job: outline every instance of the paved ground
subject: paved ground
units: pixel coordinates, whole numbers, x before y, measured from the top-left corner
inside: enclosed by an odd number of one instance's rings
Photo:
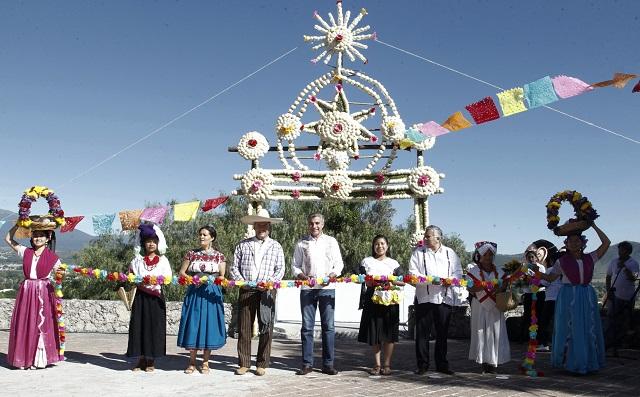
[[[621,351],[622,358],[608,358],[608,367],[596,375],[576,376],[549,368],[549,354],[541,354],[539,367],[546,375],[540,378],[530,378],[517,374],[517,366],[521,357],[523,345],[512,344],[512,362],[504,366],[503,372],[509,379],[498,379],[494,376],[480,375],[479,366],[467,359],[468,340],[449,340],[449,359],[456,376],[448,376],[435,373],[419,376],[412,373],[415,363],[413,352],[413,341],[403,340],[397,345],[393,361],[393,375],[383,377],[371,377],[364,371],[371,363],[370,348],[347,337],[352,334],[347,327],[336,342],[336,366],[341,372],[335,377],[316,372],[303,378],[294,374],[300,363],[300,340],[279,337],[273,343],[272,364],[265,377],[258,377],[252,373],[241,377],[233,374],[237,361],[235,339],[228,339],[227,345],[215,353],[211,373],[186,375],[181,372],[187,364],[186,352],[175,347],[176,337],[168,337],[168,356],[157,363],[158,369],[153,373],[134,373],[128,370],[130,366],[123,354],[128,336],[120,334],[70,334],[67,338],[67,361],[43,370],[18,370],[6,368],[7,331],[0,331],[0,394],[4,396],[87,396],[123,396],[136,395],[167,396],[186,393],[190,396],[202,395],[239,396],[265,395],[312,396],[374,396],[391,395],[468,396],[528,396],[607,395],[640,396],[640,351]],[[287,325],[280,330],[292,329],[294,325]]]

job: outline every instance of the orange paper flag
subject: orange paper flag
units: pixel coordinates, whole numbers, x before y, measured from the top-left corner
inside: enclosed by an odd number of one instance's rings
[[[592,84],[593,87],[605,87],[613,85],[615,87],[620,89],[624,88],[629,81],[639,76],[633,74],[615,73],[612,80],[608,80]]]
[[[137,210],[133,210],[123,211],[119,212],[119,217],[121,224],[123,230],[135,230],[139,226],[140,222],[140,216],[143,210],[139,209]]]
[[[455,131],[467,128],[472,126],[472,123],[467,120],[462,113],[463,112],[458,111],[449,117],[446,121],[442,123],[442,127],[443,127],[451,131]]]

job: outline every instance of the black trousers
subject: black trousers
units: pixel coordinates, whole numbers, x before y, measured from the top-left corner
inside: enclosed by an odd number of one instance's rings
[[[435,326],[435,331],[436,337],[434,357],[437,369],[448,369],[447,352],[447,337],[450,319],[452,311],[452,307],[445,304],[424,303],[416,305],[415,313],[416,319],[415,351],[416,353],[417,367],[427,369],[429,366],[429,340],[433,324]]]

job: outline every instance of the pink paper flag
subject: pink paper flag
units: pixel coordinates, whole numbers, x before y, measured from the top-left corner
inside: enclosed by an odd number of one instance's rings
[[[434,121],[430,121],[422,124],[419,129],[424,135],[434,137],[448,133],[452,131],[450,131]]]
[[[140,221],[146,221],[154,223],[159,225],[163,223],[168,210],[168,206],[161,206],[159,207],[153,207],[145,208],[140,216]]]
[[[579,95],[594,89],[593,87],[579,79],[572,77],[561,75],[553,78],[552,79],[553,86],[556,93],[559,97],[563,99]]]

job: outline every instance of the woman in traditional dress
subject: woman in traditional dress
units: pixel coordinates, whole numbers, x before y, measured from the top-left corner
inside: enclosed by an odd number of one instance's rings
[[[401,286],[405,284],[400,281],[389,282],[367,279],[366,290],[361,298],[360,307],[362,312],[358,337],[358,342],[367,343],[373,347],[375,366],[368,372],[372,375],[391,375],[391,362],[394,346],[398,341],[399,325],[399,304],[393,304],[385,305],[376,303],[372,300],[376,286],[394,285]],[[397,261],[389,257],[389,244],[387,238],[382,235],[375,235],[372,244],[372,255],[363,259],[360,268],[360,273],[372,276],[380,276],[399,275],[400,266]],[[381,367],[381,350],[384,354],[384,365]]]
[[[49,278],[61,264],[59,259],[55,252],[55,232],[51,230],[31,230],[30,248],[21,245],[13,239],[19,226],[15,225],[4,238],[7,243],[22,259],[24,279],[21,283],[18,290],[11,322],[7,360],[11,366],[23,369],[36,368],[44,368],[63,359],[59,354],[60,343],[55,311],[55,300],[54,289]]]
[[[222,291],[219,285],[207,283],[199,286],[190,285],[183,303],[177,345],[190,351],[190,358],[188,366],[184,372],[189,375],[196,370],[196,356],[199,349],[203,349],[203,362],[199,369],[202,374],[208,374],[210,370],[209,365],[211,350],[221,348],[226,342],[226,332]],[[218,277],[224,278],[226,264],[224,255],[213,248],[213,243],[217,237],[217,232],[213,226],[205,226],[200,228],[198,232],[200,248],[189,251],[185,256],[179,274],[184,277],[188,275],[201,277],[206,276],[212,280]]]
[[[558,295],[555,310],[554,331],[552,345],[552,366],[559,368],[563,368],[571,372],[582,374],[596,371],[605,366],[605,348],[601,322],[595,290],[591,285],[595,262],[605,254],[610,245],[610,240],[602,230],[592,222],[591,226],[602,243],[595,251],[585,254],[587,239],[582,234],[572,234],[567,236],[565,240],[566,253],[556,260],[550,275],[539,274],[540,277],[548,281],[553,281],[562,275],[562,287]]]
[[[127,357],[138,357],[138,362],[131,370],[140,371],[153,372],[155,368],[155,358],[166,356],[166,305],[164,296],[160,285],[146,285],[140,284],[137,288],[136,294],[132,304],[129,331]],[[142,278],[146,276],[162,276],[167,277],[172,275],[172,270],[168,259],[164,256],[167,246],[163,233],[157,226],[149,224],[142,224],[138,227],[140,231],[139,238],[140,245],[135,248],[135,256],[129,266],[129,271]],[[144,251],[144,256],[140,255],[140,249]]]
[[[474,263],[470,264],[467,269],[467,274],[473,279],[473,285],[469,290],[473,297],[471,304],[471,341],[469,355],[469,359],[481,364],[483,373],[496,373],[497,366],[510,361],[510,349],[504,314],[496,306],[496,293],[499,288],[481,285],[483,281],[489,281],[495,279],[500,280],[504,278],[504,272],[495,266],[493,261],[498,248],[495,243],[483,241],[475,244],[475,250],[472,258]]]

